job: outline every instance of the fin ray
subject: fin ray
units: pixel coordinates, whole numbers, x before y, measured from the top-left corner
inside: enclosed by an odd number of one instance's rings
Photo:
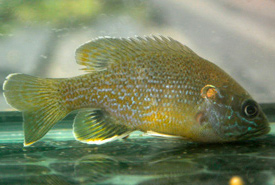
[[[6,79],[3,86],[4,94],[7,103],[18,110],[22,111],[23,115],[24,141],[24,146],[30,145],[34,143],[43,137],[57,122],[65,117],[69,112],[66,108],[61,105],[59,101],[60,99],[60,95],[58,92],[58,81],[53,79],[44,79],[23,74],[10,74]]]
[[[84,109],[79,111],[75,118],[73,126],[74,134],[75,138],[80,141],[85,143],[92,144],[101,144],[115,140],[123,137],[133,131],[133,129],[131,129],[124,125],[118,123],[114,120],[105,112],[101,110],[97,109]]]
[[[112,63],[117,63],[121,61],[128,61],[136,59],[141,53],[146,55],[150,55],[159,52],[166,52],[166,54],[177,55],[182,55],[182,51],[187,54],[190,53],[195,54],[191,49],[177,41],[169,37],[159,36],[160,37],[154,36],[147,37],[149,36],[143,37],[127,38],[121,38],[101,37],[86,43],[78,48],[75,55],[76,61],[79,64],[85,66],[84,70],[89,71],[99,71],[107,69],[108,65]]]

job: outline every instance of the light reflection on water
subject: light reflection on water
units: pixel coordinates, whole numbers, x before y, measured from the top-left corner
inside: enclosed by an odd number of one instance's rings
[[[230,178],[237,175],[242,178],[245,183],[262,184],[267,184],[271,182],[274,177],[275,163],[274,153],[275,139],[274,124],[272,124],[272,131],[269,135],[243,142],[223,144],[203,144],[192,143],[181,140],[151,137],[144,135],[140,132],[135,132],[126,140],[122,140],[102,145],[87,145],[74,140],[71,128],[62,128],[58,127],[50,131],[47,136],[40,141],[29,147],[23,148],[23,135],[21,126],[18,125],[18,130],[11,132],[6,131],[1,133],[0,140],[0,184],[12,183],[17,184],[25,183],[30,184],[88,184],[92,183],[99,184],[199,184],[228,184]]]

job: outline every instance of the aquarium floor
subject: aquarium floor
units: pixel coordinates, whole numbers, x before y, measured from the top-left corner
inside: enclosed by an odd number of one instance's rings
[[[239,177],[246,184],[257,184],[261,185],[270,184],[275,184],[275,127],[272,123],[272,131],[269,135],[243,142],[222,144],[203,144],[192,143],[180,140],[151,137],[147,136],[140,132],[135,132],[127,139],[101,145],[89,145],[75,141],[71,132],[71,128],[55,128],[48,133],[45,138],[29,147],[23,147],[23,135],[21,126],[9,125],[8,122],[3,130],[2,126],[0,133],[0,184],[95,184],[117,184],[121,185],[150,184],[187,184],[189,185],[204,184],[214,185],[229,184],[230,179],[235,176]]]

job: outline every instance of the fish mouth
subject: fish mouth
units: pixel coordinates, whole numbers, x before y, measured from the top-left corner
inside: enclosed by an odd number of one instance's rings
[[[270,132],[271,128],[268,126],[264,127],[260,128],[262,129],[258,129],[252,132],[250,131],[251,132],[247,132],[239,136],[239,137],[237,138],[241,140],[250,138],[254,137],[258,137],[266,134]]]

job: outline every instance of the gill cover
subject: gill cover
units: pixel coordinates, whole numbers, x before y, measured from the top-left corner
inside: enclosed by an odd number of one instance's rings
[[[207,84],[201,90],[201,95],[203,99],[204,97],[203,111],[201,111],[199,115],[198,113],[196,118],[198,122],[202,125],[206,125],[213,128],[216,133],[220,136],[223,137],[223,135],[227,133],[228,124],[230,124],[230,120],[233,115],[233,111],[227,98],[223,92],[218,88],[213,85]]]

